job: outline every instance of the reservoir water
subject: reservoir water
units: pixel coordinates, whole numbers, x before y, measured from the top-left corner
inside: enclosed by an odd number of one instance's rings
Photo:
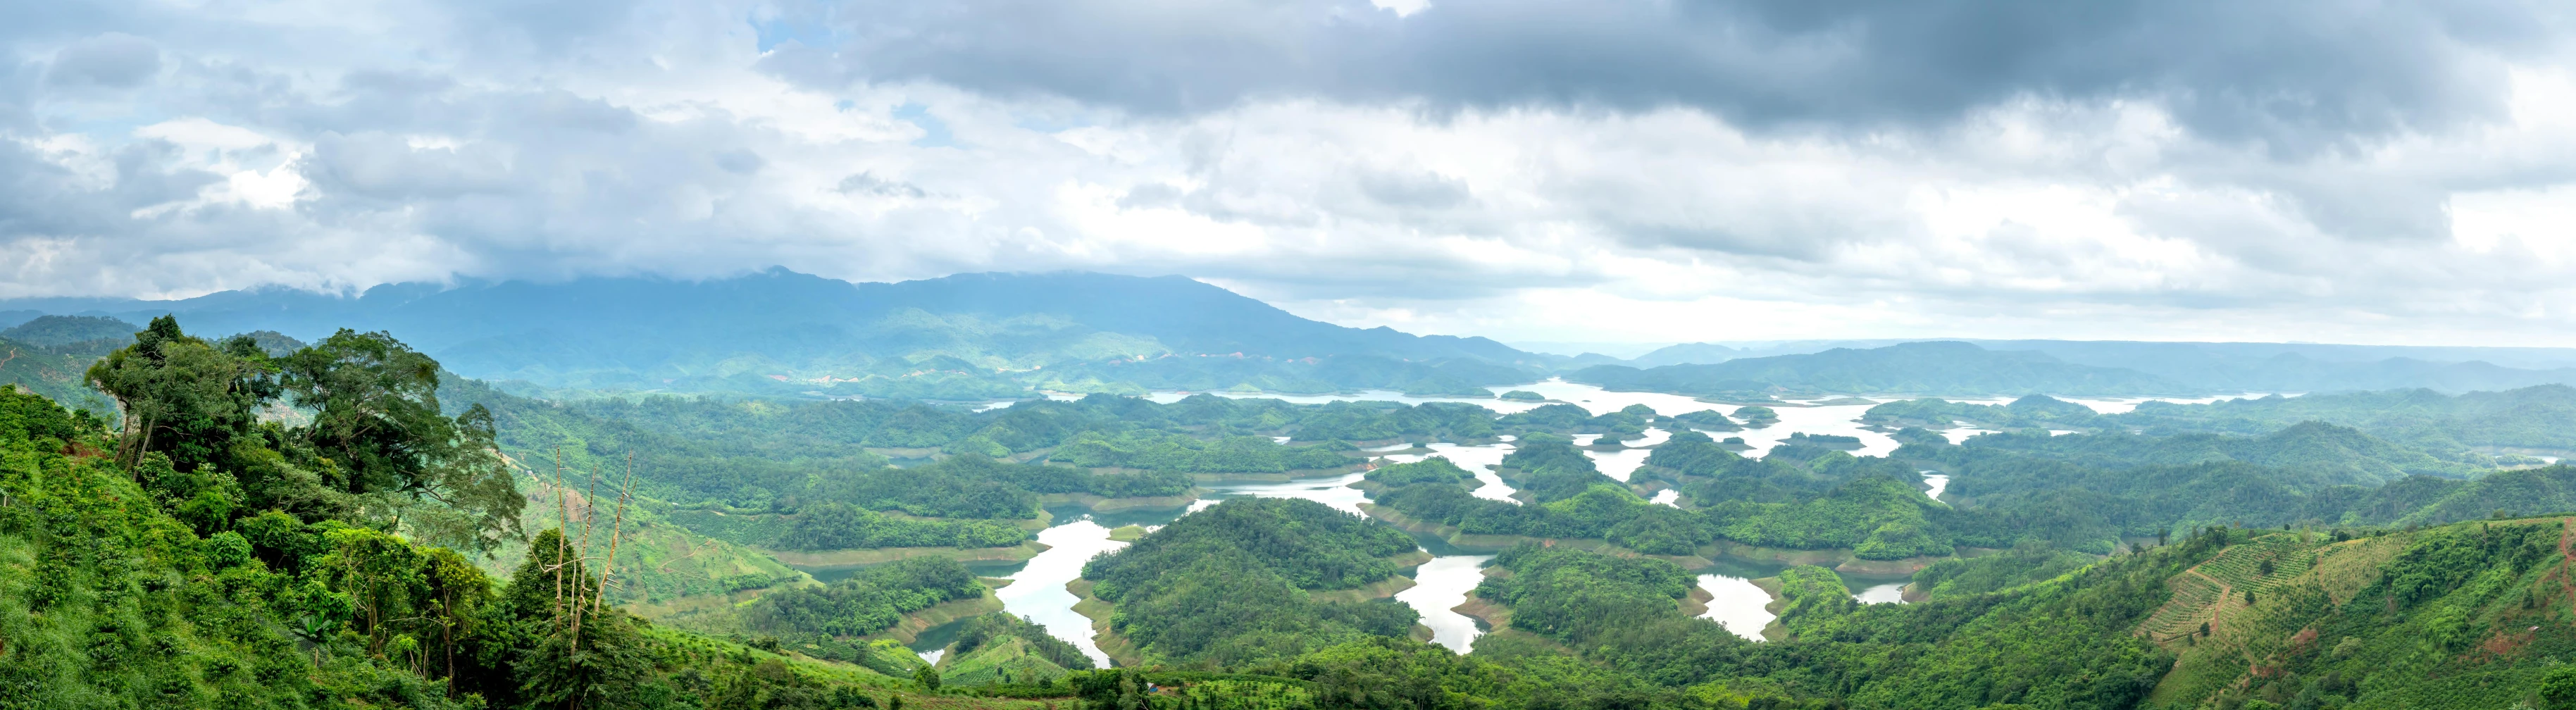
[[[1854,593],[1854,597],[1861,602],[1870,604],[1885,603],[1903,603],[1902,596],[1903,582],[1875,584]]]
[[[1064,587],[1092,557],[1126,546],[1107,538],[1111,529],[1128,524],[1159,526],[1224,498],[1245,496],[1306,498],[1357,514],[1365,495],[1347,486],[1363,476],[1356,473],[1291,481],[1206,484],[1212,495],[1183,509],[1092,515],[1078,508],[1055,511],[1057,524],[1039,533],[1038,539],[1051,547],[1026,563],[984,573],[1002,573],[1016,581],[996,593],[1010,613],[1031,618],[1105,666],[1109,661],[1092,640],[1089,619],[1071,610],[1076,600]],[[1452,611],[1482,579],[1481,568],[1492,556],[1463,554],[1433,540],[1424,540],[1434,559],[1411,571],[1417,585],[1397,594],[1395,599],[1414,607],[1439,644],[1464,653],[1480,633],[1474,620]],[[1744,455],[1759,458],[1793,433],[1851,436],[1861,440],[1855,456],[1885,455],[1899,446],[1889,435],[1864,429],[1857,420],[1871,404],[1892,400],[1843,398],[1848,404],[1815,406],[1811,401],[1772,406],[1780,420],[1763,428],[1711,433],[1715,438],[1741,437],[1750,448]],[[1777,568],[1723,561],[1697,577],[1699,586],[1713,596],[1705,615],[1737,635],[1759,640],[1758,631],[1776,617],[1763,609],[1771,598],[1748,580],[1779,573]],[[1546,382],[1490,389],[1498,393],[1523,389],[1600,414],[1642,403],[1664,417],[1711,409],[1732,416],[1741,406],[1705,402],[1686,396],[1646,392],[1615,392],[1551,378]],[[1397,464],[1442,455],[1478,477],[1477,497],[1510,501],[1513,490],[1490,469],[1512,451],[1511,436],[1497,444],[1429,443],[1430,453],[1388,453],[1384,458]],[[1547,403],[1480,398],[1415,397],[1388,390],[1344,395],[1283,395],[1225,392],[1212,393],[1229,398],[1271,398],[1310,404],[1336,401],[1455,402],[1476,404],[1505,414],[1525,411]],[[1627,450],[1585,451],[1606,475],[1625,482],[1643,463],[1653,445],[1669,440],[1668,431],[1650,428],[1645,439],[1629,441]],[[1901,603],[1902,579],[1844,577],[1855,598],[1866,603]],[[2199,398],[2101,398],[2069,399],[2102,413],[2126,412],[2147,400],[2202,404],[2230,397]],[[1947,488],[1949,476],[1926,470],[1927,495],[1937,499]],[[1147,399],[1174,403],[1194,392],[1153,392]],[[1962,428],[1943,431],[1954,443],[1987,431]],[[1651,500],[1668,506],[1679,503],[1676,490],[1658,491]],[[1947,399],[1982,404],[2005,404],[2013,397]],[[1410,444],[1373,447],[1376,451],[1408,451]],[[942,650],[926,649],[922,654],[935,661]],[[1049,393],[1049,399],[1078,399],[1075,395]],[[936,638],[923,638],[916,646],[938,643]],[[1010,406],[999,401],[983,408]]]
[[[1010,613],[1028,617],[1106,666],[1109,661],[1092,640],[1090,620],[1071,610],[1076,600],[1064,587],[1092,557],[1126,546],[1108,539],[1110,529],[1126,524],[1161,525],[1230,497],[1304,498],[1357,514],[1366,494],[1348,486],[1365,475],[1353,473],[1288,481],[1219,482],[1202,484],[1211,493],[1184,509],[1094,515],[1075,508],[1057,512],[1057,524],[1039,533],[1039,540],[1051,548],[1006,574],[1016,582],[997,593]],[[1436,643],[1464,653],[1479,634],[1474,620],[1452,611],[1482,580],[1481,568],[1492,556],[1464,554],[1432,540],[1423,541],[1435,558],[1411,571],[1416,584],[1394,598],[1415,608]],[[1782,421],[1767,428],[1717,434],[1718,438],[1741,435],[1753,449],[1747,456],[1760,456],[1794,432],[1856,436],[1864,443],[1854,455],[1882,455],[1897,447],[1891,437],[1862,429],[1857,421],[1866,404],[1775,408]],[[1706,616],[1738,635],[1758,639],[1758,630],[1774,617],[1762,608],[1772,600],[1749,579],[1776,574],[1778,570],[1723,563],[1699,576],[1699,585],[1713,596]],[[1494,390],[1529,390],[1600,414],[1641,403],[1666,416],[1713,409],[1731,415],[1738,407],[1660,393],[1609,392],[1585,385],[1553,381]],[[1387,453],[1383,458],[1397,464],[1440,455],[1476,475],[1481,484],[1475,496],[1506,501],[1514,491],[1490,470],[1513,450],[1508,436],[1502,443],[1478,445],[1430,442],[1428,453]],[[1626,481],[1652,452],[1645,447],[1668,441],[1668,431],[1651,428],[1643,439],[1629,441],[1627,450],[1586,451],[1606,475]],[[1504,412],[1523,411],[1539,404],[1498,400],[1407,397],[1397,393],[1364,393],[1356,395],[1274,397],[1294,402],[1373,400],[1415,403],[1434,401],[1469,402]],[[1864,601],[1894,601],[1895,584],[1846,578]],[[1652,500],[1669,505],[1679,502],[1677,492],[1660,490]],[[1186,393],[1154,393],[1155,401],[1179,401]],[[1388,452],[1412,449],[1408,444],[1373,447]],[[1235,393],[1216,393],[1227,397],[1262,397]]]
[[[1743,638],[1759,641],[1761,629],[1778,617],[1764,608],[1772,599],[1768,593],[1751,583],[1747,578],[1717,574],[1702,574],[1697,577],[1699,587],[1709,593],[1712,597],[1702,618],[1712,619],[1731,632]]]
[[[1644,438],[1625,441],[1620,443],[1631,448],[1615,451],[1585,451],[1586,455],[1593,459],[1600,472],[1618,481],[1628,482],[1635,471],[1642,466],[1653,451],[1647,447],[1659,445],[1669,440],[1672,432],[1657,428],[1651,428],[1644,432]],[[1595,437],[1578,437],[1578,442],[1588,445]]]
[[[996,593],[1009,613],[1025,617],[1046,628],[1049,633],[1078,647],[1100,667],[1109,667],[1109,659],[1094,642],[1089,619],[1072,610],[1077,600],[1064,586],[1080,576],[1082,566],[1094,556],[1124,547],[1127,543],[1109,540],[1110,529],[1084,515],[1071,519],[1039,532],[1038,541],[1051,546],[1008,577],[1016,581]]]
[[[1467,596],[1482,580],[1482,566],[1494,557],[1490,555],[1452,555],[1436,557],[1416,570],[1415,577],[1418,585],[1398,593],[1395,598],[1413,607],[1421,614],[1421,623],[1434,631],[1433,642],[1463,654],[1471,650],[1472,641],[1483,632],[1478,629],[1475,620],[1450,609],[1464,602]]]

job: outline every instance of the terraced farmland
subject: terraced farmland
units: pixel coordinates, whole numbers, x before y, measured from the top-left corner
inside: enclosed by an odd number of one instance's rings
[[[2226,585],[2234,592],[2252,591],[2265,592],[2280,583],[2305,572],[2312,566],[2319,545],[2302,541],[2297,533],[2277,532],[2228,548],[2219,556],[2195,568],[2201,573]],[[2272,561],[2271,575],[2261,575],[2261,563],[2267,560]]]
[[[2242,606],[2241,595],[2249,590],[2260,595],[2310,570],[2322,545],[2312,541],[2303,541],[2299,533],[2275,532],[2228,548],[2215,557],[2167,581],[2174,595],[2167,603],[2140,625],[2139,632],[2160,643],[2176,641],[2196,631],[2202,623],[2213,621],[2220,611],[2232,604]],[[2265,561],[2271,562],[2270,575],[2262,574]]]
[[[2200,624],[2211,620],[2220,600],[2226,589],[2210,578],[2190,572],[2172,578],[2168,583],[2173,594],[2169,601],[2141,625],[2141,631],[2158,643],[2179,640],[2185,635],[2197,632]]]

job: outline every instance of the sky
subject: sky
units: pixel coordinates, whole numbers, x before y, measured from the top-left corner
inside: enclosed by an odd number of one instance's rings
[[[1549,0],[882,2],[452,1],[0,0],[0,199],[0,296],[182,297],[266,285],[343,292],[389,282],[628,275],[715,278],[777,266],[849,280],[898,280],[977,271],[1085,270],[1193,276],[1337,324],[1521,340],[1617,342],[1950,336],[2576,346],[2576,4],[2370,1],[1824,2]]]

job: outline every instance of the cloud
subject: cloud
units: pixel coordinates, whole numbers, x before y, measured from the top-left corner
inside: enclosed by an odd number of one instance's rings
[[[47,73],[48,82],[62,86],[91,86],[109,88],[132,88],[142,85],[160,70],[160,49],[148,40],[121,33],[107,33],[71,44],[56,53]]]
[[[2563,9],[2504,3],[1638,3],[1434,2],[1401,14],[1363,2],[948,4],[625,1],[542,5],[398,0],[234,11],[102,2],[1,31],[0,206],[0,295],[185,295],[268,284],[339,291],[392,281],[651,273],[692,279],[783,265],[845,279],[905,279],[963,271],[1078,269],[1195,276],[1343,323],[1528,339],[1650,339],[1959,335],[2574,343],[2576,248],[2553,202],[2576,188],[2576,76]]]
[[[1883,126],[1946,123],[2020,96],[2080,101],[2136,97],[2170,102],[2177,121],[2209,135],[2291,149],[2492,118],[2503,108],[2499,72],[2509,60],[2547,54],[2563,38],[2568,13],[2514,0],[2391,4],[2358,0],[2273,3],[2186,1],[1939,3],[1913,2],[1578,2],[1535,0],[1441,3],[1405,16],[1358,0],[1174,3],[1093,0],[1032,4],[988,1],[931,4],[867,1],[838,5],[835,45],[793,50],[833,56],[831,77],[863,81],[927,80],[996,93],[1054,95],[1146,113],[1198,113],[1281,96],[1360,102],[1406,101],[1443,109],[1600,105],[1629,111],[1688,105],[1745,125]]]

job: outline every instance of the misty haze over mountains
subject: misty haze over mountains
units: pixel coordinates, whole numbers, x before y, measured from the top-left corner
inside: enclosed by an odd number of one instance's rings
[[[0,324],[32,329],[41,315],[100,315],[138,324],[166,312],[199,334],[273,331],[309,342],[342,327],[390,332],[467,377],[523,381],[544,387],[784,393],[811,391],[783,381],[834,383],[875,374],[902,380],[925,372],[1006,373],[1153,361],[1163,363],[1052,379],[1027,377],[950,391],[961,398],[997,397],[1094,378],[1103,386],[1315,392],[1382,388],[1460,395],[1556,376],[1610,387],[1700,394],[1757,392],[2130,395],[2425,388],[2454,392],[2576,382],[2576,349],[2091,341],[1898,339],[1676,344],[1631,358],[1530,352],[1488,339],[1353,328],[1310,320],[1215,286],[1178,276],[1140,277],[1081,272],[967,274],[897,283],[849,282],[775,269],[726,279],[590,278],[554,283],[385,284],[351,298],[284,289],[232,291],[176,301],[52,298],[0,302]],[[1197,363],[1176,375],[1173,356],[1214,356],[1242,361],[1219,369]],[[29,334],[0,337],[50,347],[64,346]]]

